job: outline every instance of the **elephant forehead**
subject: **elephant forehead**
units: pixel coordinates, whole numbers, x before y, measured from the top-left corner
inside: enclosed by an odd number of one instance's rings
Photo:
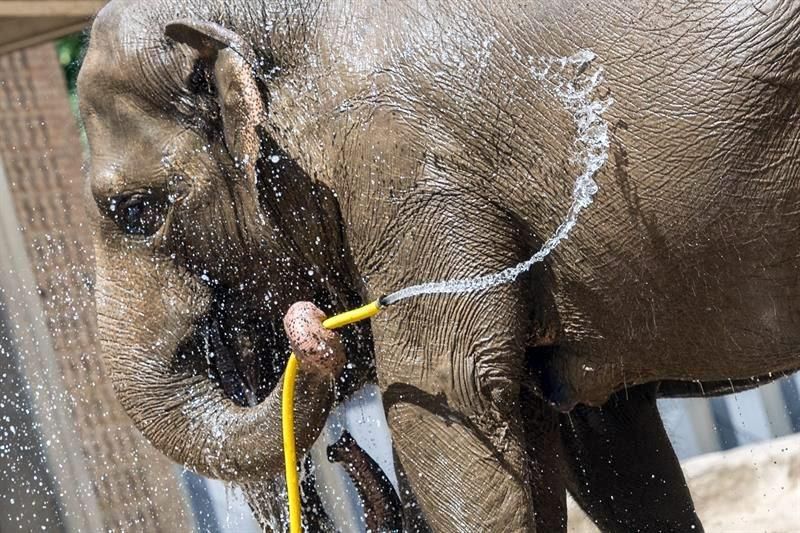
[[[197,168],[206,165],[210,155],[209,151],[202,149],[202,139],[173,120],[149,116],[123,98],[118,98],[113,105],[114,113],[93,115],[85,120],[86,131],[90,146],[89,176],[92,193],[97,197],[111,197],[121,192],[161,187],[174,175],[198,175]]]
[[[78,93],[82,114],[100,113],[113,110],[113,101],[122,95],[135,102],[138,107],[152,113],[190,105],[190,95],[187,90],[185,81],[191,73],[195,59],[185,46],[168,46],[160,39],[141,40],[137,42],[126,42],[122,36],[93,37],[78,78]]]
[[[190,111],[192,99],[185,82],[192,72],[196,57],[188,47],[169,42],[163,35],[163,24],[153,23],[144,24],[136,19],[137,11],[129,9],[104,9],[93,23],[89,47],[78,77],[78,91],[81,114],[85,118],[99,115],[109,118],[119,114],[121,118],[136,118],[119,112],[132,107],[139,115],[162,116]]]

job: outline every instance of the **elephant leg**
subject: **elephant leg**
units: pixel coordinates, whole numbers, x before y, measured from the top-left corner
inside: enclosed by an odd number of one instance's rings
[[[373,532],[400,533],[404,531],[402,504],[392,484],[381,468],[345,429],[337,442],[327,447],[327,456],[329,461],[340,464],[352,481],[363,505],[365,521],[368,529]]]
[[[525,372],[524,364],[530,300],[525,283],[521,282],[469,294],[431,296],[412,299],[388,308],[373,321],[376,365],[395,450],[407,475],[408,483],[430,527],[435,531],[533,531],[533,506],[520,391]],[[525,257],[529,250],[519,250],[518,232],[505,226],[510,220],[480,207],[463,211],[459,197],[446,204],[432,203],[415,218],[427,223],[398,229],[404,240],[394,244],[398,264],[414,266],[409,271],[380,273],[370,279],[381,293],[419,281],[468,276],[496,271]],[[501,249],[492,258],[485,251]]]
[[[703,531],[702,525],[695,512],[694,505],[679,463],[665,431],[656,404],[656,385],[650,384],[630,388],[613,395],[603,407],[577,406],[572,412],[560,415],[569,490],[579,504],[603,531],[626,532]]]
[[[411,488],[407,475],[400,459],[395,450],[393,448],[393,461],[398,483],[398,491],[401,498],[403,509],[403,520],[406,533],[432,533],[428,524]]]
[[[511,458],[509,452],[517,451],[512,444],[505,451],[485,437],[483,430],[466,420],[436,404],[397,402],[388,408],[394,443],[407,475],[407,480],[430,527],[436,532],[485,531],[534,531],[528,477],[519,473],[526,471],[521,455]]]

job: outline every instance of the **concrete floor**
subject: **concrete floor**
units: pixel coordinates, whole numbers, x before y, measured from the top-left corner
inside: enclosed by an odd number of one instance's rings
[[[707,533],[723,532],[728,533],[791,533],[800,532],[800,433],[754,445],[743,446],[727,451],[699,456],[682,463],[698,511]],[[569,501],[569,533],[581,533],[598,532],[596,528],[574,502]]]

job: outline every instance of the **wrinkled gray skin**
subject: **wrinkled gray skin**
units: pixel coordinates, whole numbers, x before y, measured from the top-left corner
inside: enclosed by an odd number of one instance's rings
[[[676,395],[752,385],[758,376],[776,376],[800,367],[800,1],[712,2],[489,2],[458,0],[393,2],[285,0],[212,2],[151,0],[111,2],[94,23],[91,46],[80,77],[81,108],[91,148],[91,192],[96,205],[97,303],[102,347],[121,401],[145,435],[165,453],[203,473],[250,483],[258,509],[258,483],[281,471],[276,386],[287,345],[279,321],[293,301],[311,300],[330,313],[415,282],[492,272],[532,255],[563,218],[579,166],[574,159],[574,125],[559,103],[530,74],[526,58],[561,57],[589,48],[606,74],[600,94],[615,100],[606,117],[612,128],[610,159],[596,177],[601,191],[571,236],[545,263],[510,285],[463,297],[426,297],[388,309],[371,324],[342,333],[353,368],[338,396],[369,378],[373,351],[400,468],[428,523],[438,531],[531,529],[536,509],[563,506],[557,451],[563,437],[576,460],[603,461],[616,454],[584,445],[612,418],[592,410],[624,387],[652,383],[638,401],[653,407],[655,393]],[[335,396],[332,376],[301,372],[297,418],[301,451],[313,441]],[[540,396],[562,409],[586,403],[581,424],[561,432]],[[628,430],[659,423],[655,410],[634,425],[621,395],[606,404]]]

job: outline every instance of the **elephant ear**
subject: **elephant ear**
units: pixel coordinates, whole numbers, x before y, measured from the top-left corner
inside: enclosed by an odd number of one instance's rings
[[[258,87],[252,66],[255,58],[251,47],[244,42],[238,34],[219,25],[211,22],[180,19],[167,24],[165,28],[165,36],[194,48],[204,60],[213,66],[213,74],[218,96],[225,142],[227,149],[236,162],[244,169],[249,181],[254,185],[256,177],[255,168],[260,148],[259,127],[266,121],[266,107]]]

